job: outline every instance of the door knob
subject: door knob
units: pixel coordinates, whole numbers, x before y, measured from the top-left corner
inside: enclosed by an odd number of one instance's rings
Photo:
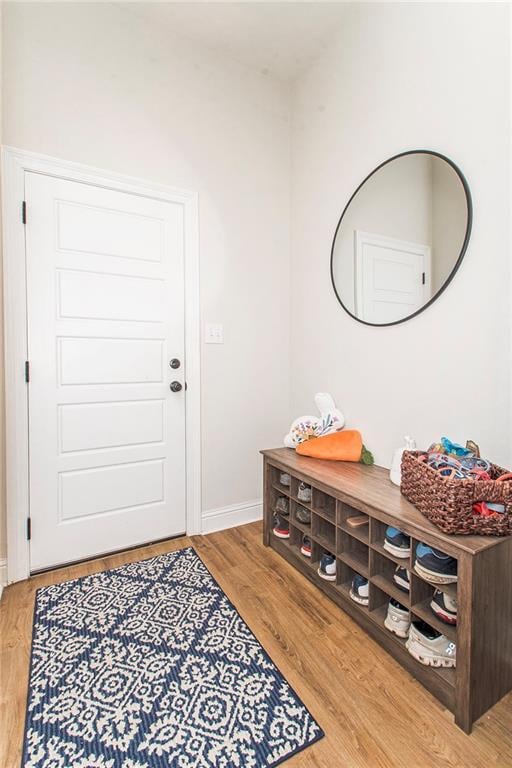
[[[178,369],[180,366],[180,360],[176,358],[174,358],[170,360],[169,365],[172,369]]]
[[[173,381],[170,385],[170,388],[172,392],[178,392],[182,390],[182,385],[181,383],[177,381]]]

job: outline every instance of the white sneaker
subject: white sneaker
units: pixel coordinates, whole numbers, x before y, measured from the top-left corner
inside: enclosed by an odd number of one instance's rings
[[[393,598],[390,598],[388,606],[387,615],[384,621],[385,627],[391,632],[402,638],[407,638],[409,634],[409,630],[411,622],[410,611]]]
[[[424,622],[420,621],[414,621],[410,627],[408,640],[406,642],[406,647],[409,652],[416,660],[425,665],[436,667],[445,667],[450,668],[456,666],[456,645],[443,635],[432,628]]]

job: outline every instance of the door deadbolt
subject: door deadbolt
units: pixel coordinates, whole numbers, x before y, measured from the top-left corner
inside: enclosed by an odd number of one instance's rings
[[[177,369],[179,368],[181,364],[179,359],[175,358],[174,358],[170,360],[169,365],[172,369]]]
[[[181,383],[177,381],[173,381],[170,385],[170,388],[172,392],[178,392],[182,390],[182,388],[183,388]]]

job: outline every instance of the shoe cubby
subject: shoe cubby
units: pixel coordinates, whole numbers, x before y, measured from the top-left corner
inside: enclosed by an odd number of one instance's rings
[[[285,517],[289,516],[291,508],[290,499],[286,494],[274,487],[272,487],[270,491],[270,501],[271,509],[273,514],[280,514],[285,516]],[[286,512],[283,512],[276,509],[277,501],[281,498],[286,500]]]
[[[369,516],[350,505],[339,500],[337,503],[337,526],[343,531],[367,545],[369,544],[369,536],[370,520]],[[350,521],[357,521],[356,525],[350,524]],[[361,522],[364,518],[365,522]]]
[[[509,583],[512,569],[512,537],[450,536],[443,534],[400,494],[400,490],[390,482],[388,470],[341,462],[325,462],[297,455],[295,451],[284,448],[264,451],[264,543],[285,559],[352,618],[455,716],[455,722],[468,734],[476,720],[512,688],[512,666],[509,659],[512,642],[512,590],[503,587]],[[411,656],[404,640],[388,630],[384,623],[391,597],[410,610],[411,620],[422,619],[457,645],[457,668],[438,668],[424,665]],[[420,541],[456,558],[458,565],[458,582],[438,587],[457,599],[457,625],[446,624],[434,614],[430,606],[436,586],[414,570],[416,546]],[[280,539],[272,534],[272,519],[276,502],[280,495],[289,499],[290,539]],[[384,548],[385,532],[388,524],[402,531],[411,538],[411,553],[402,558]],[[349,598],[352,581],[356,573],[369,580],[369,605],[365,606]],[[323,551],[336,555],[336,582],[324,580],[317,573]],[[410,592],[403,591],[394,583],[393,576],[397,565],[410,571]],[[294,515],[299,505],[311,511],[311,525],[301,524]],[[300,481],[312,488],[311,503],[297,500]],[[312,558],[301,555],[302,536],[311,536]],[[290,487],[280,484],[281,471],[291,476]],[[364,518],[362,525],[353,527],[347,522],[349,518]]]
[[[332,553],[336,553],[336,526],[317,514],[313,512],[312,519],[312,524],[311,531],[313,539],[323,548]]]
[[[301,502],[297,502],[294,500],[290,500],[291,516],[291,522],[296,528],[300,529],[303,533],[311,535],[312,525],[311,519],[312,517],[310,508],[305,505]],[[310,513],[310,522],[308,523],[302,521],[298,519],[297,514],[301,507],[306,510]]]
[[[457,643],[457,626],[448,624],[439,619],[433,611],[431,607],[431,603],[435,590],[438,589],[445,591],[447,586],[452,587],[456,585],[437,585],[429,583],[425,581],[413,573],[411,576],[411,609],[413,616],[423,620],[435,629],[443,634],[453,642]]]
[[[312,495],[312,510],[318,515],[329,521],[330,523],[335,524],[336,520],[336,499],[320,490],[313,488]]]
[[[405,639],[400,638],[395,634],[391,632],[386,628],[384,623],[387,615],[389,601],[390,597],[388,593],[380,589],[370,581],[369,602],[369,616],[386,634],[391,642],[398,642],[405,650]]]
[[[284,485],[280,482],[280,478],[283,473],[282,471],[274,467],[270,474],[270,487],[277,493],[282,495],[291,496],[291,485]]]
[[[295,557],[304,562],[305,566],[316,571],[318,567],[319,561],[323,550],[316,543],[312,541],[312,553],[310,558],[302,554],[301,549],[304,533],[301,527],[300,529],[292,519],[290,525],[290,535],[289,539],[279,539],[272,535],[273,539],[278,541],[280,546],[284,547]],[[308,531],[305,535],[310,535]]]
[[[336,588],[360,610],[366,613],[368,612],[368,607],[356,602],[350,597],[350,593],[353,579],[356,574],[363,575],[358,571],[351,567],[343,560],[338,557],[337,560],[337,573]]]
[[[290,493],[292,498],[298,503],[307,508],[311,510],[311,499],[307,501],[299,499],[299,486],[301,482],[298,478],[292,476],[291,483],[291,488]]]
[[[343,562],[355,571],[366,578],[369,578],[369,550],[368,546],[343,530],[339,529],[337,541],[337,555]]]
[[[396,564],[397,565],[407,567],[409,570],[411,561],[411,555],[407,555],[406,557],[401,557],[387,550],[384,545],[386,528],[388,527],[388,523],[372,518],[370,524],[370,545],[372,549]],[[399,527],[397,522],[394,527]]]
[[[290,547],[301,549],[300,548],[302,542],[303,532],[290,520],[290,538],[287,540],[282,540],[287,542]]]
[[[425,586],[423,591],[428,590],[429,587],[439,587],[455,599],[457,599],[457,582],[446,584],[434,584],[431,582],[426,580],[415,568],[415,554],[417,545],[424,540],[415,539],[413,538],[411,542],[411,572],[414,576],[414,583],[415,585],[413,589],[420,591],[422,582]],[[457,558],[455,554],[451,553],[453,557]],[[436,547],[442,550],[441,546]]]
[[[323,547],[313,540],[312,541],[312,555],[310,559],[302,555],[301,554],[301,558],[306,561],[306,565],[313,570],[316,575],[318,570],[318,569],[322,555],[325,551]]]
[[[406,607],[410,607],[411,601],[409,592],[403,590],[398,587],[394,581],[393,577],[396,567],[394,562],[372,549],[370,552],[370,584],[386,594],[388,598],[392,597]]]

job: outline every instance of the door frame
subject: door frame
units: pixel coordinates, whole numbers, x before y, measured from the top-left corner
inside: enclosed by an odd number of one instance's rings
[[[184,213],[184,237],[185,345],[187,392],[185,400],[186,446],[186,534],[193,535],[201,533],[201,404],[198,197],[197,193],[162,185],[73,162],[10,147],[4,145],[1,152],[2,170],[2,189],[4,317],[6,498],[7,538],[7,583],[22,580],[30,576],[29,542],[27,536],[27,523],[29,515],[29,447],[28,390],[25,378],[25,362],[28,358],[25,228],[22,218],[22,204],[25,198],[25,172],[32,172],[62,179],[84,183],[182,205]]]

